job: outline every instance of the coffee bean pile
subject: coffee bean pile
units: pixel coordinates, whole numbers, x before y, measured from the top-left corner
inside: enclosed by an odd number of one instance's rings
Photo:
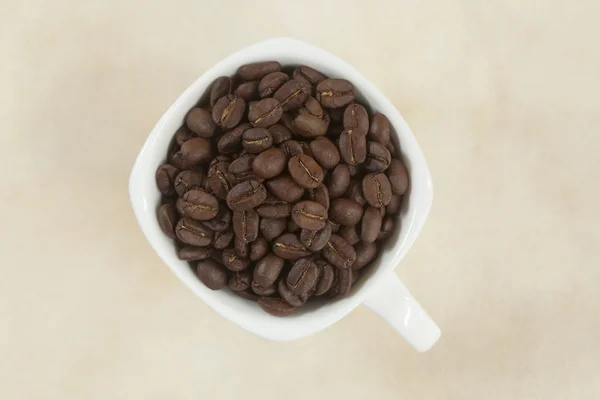
[[[156,172],[156,183],[163,197],[158,213],[158,222],[165,234],[176,241],[179,259],[190,261],[199,278],[210,290],[228,288],[241,297],[257,301],[266,312],[278,316],[289,315],[314,297],[338,298],[346,295],[365,267],[376,257],[381,242],[392,234],[394,227],[394,215],[398,213],[408,182],[407,172],[390,139],[390,123],[382,113],[371,113],[356,101],[353,83],[343,79],[328,78],[318,71],[307,66],[285,69],[276,61],[241,65],[235,77],[220,77],[215,81],[198,106],[190,110],[182,127],[176,133],[168,155],[168,163],[161,165]]]

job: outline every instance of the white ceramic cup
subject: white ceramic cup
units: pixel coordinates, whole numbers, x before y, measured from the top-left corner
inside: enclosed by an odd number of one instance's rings
[[[420,148],[412,132],[398,111],[378,89],[350,65],[339,58],[323,50],[295,39],[280,38],[265,41],[245,48],[224,59],[205,73],[181,94],[160,119],[150,134],[139,154],[132,171],[129,184],[130,201],[142,231],[159,256],[183,283],[216,311],[242,328],[268,339],[283,341],[298,339],[315,333],[331,325],[350,313],[357,306],[364,304],[390,324],[418,351],[426,351],[440,338],[440,330],[415,300],[393,272],[418,236],[430,210],[433,194],[430,172]],[[295,314],[284,318],[271,316],[260,309],[257,304],[238,297],[227,290],[213,291],[202,284],[186,262],[178,259],[172,241],[163,234],[157,222],[156,211],[161,196],[155,185],[155,170],[164,162],[168,146],[176,130],[181,126],[188,111],[192,108],[214,80],[221,76],[232,76],[241,64],[275,59],[284,65],[306,64],[319,70],[330,77],[345,78],[354,84],[359,100],[369,104],[372,110],[381,112],[387,116],[393,128],[393,141],[400,149],[410,175],[410,188],[399,216],[399,227],[367,273],[360,279],[346,298],[305,307]]]

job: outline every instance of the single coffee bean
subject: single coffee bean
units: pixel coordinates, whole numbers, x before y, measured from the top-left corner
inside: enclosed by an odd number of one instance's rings
[[[282,85],[275,93],[273,97],[279,101],[284,112],[287,111],[298,108],[303,104],[310,92],[310,88],[303,82],[298,80],[292,79]]]
[[[245,154],[238,157],[231,162],[228,169],[228,180],[234,185],[241,183],[248,180],[258,180],[252,168],[252,164],[254,160],[255,156],[251,154]]]
[[[234,237],[234,233],[232,229],[228,229],[224,231],[218,231],[214,233],[213,247],[218,250],[222,250],[230,246]]]
[[[183,143],[179,151],[174,154],[171,161],[177,167],[181,169],[189,169],[198,164],[206,164],[212,159],[213,154],[210,142],[203,138],[197,137],[196,138],[190,139]]]
[[[259,286],[268,287],[273,285],[279,277],[284,266],[284,260],[281,258],[273,254],[268,254],[257,262],[253,274],[253,279]]]
[[[170,204],[164,204],[159,207],[157,214],[158,222],[161,229],[168,237],[174,239],[175,237],[175,233],[174,229],[178,219],[174,207]]]
[[[325,224],[324,228],[318,231],[315,231],[304,229],[300,232],[300,240],[303,245],[309,250],[313,252],[317,252],[321,250],[325,247],[331,236],[332,232],[332,228],[330,224]]]
[[[187,170],[179,173],[176,177],[174,183],[174,187],[175,191],[179,197],[183,197],[187,191],[194,189],[201,189],[205,187],[206,181],[206,174],[202,170],[198,171],[194,170]]]
[[[183,209],[186,215],[191,218],[196,220],[205,221],[212,219],[219,213],[219,204],[217,199],[212,195],[201,189],[192,189],[185,193],[183,197],[184,204]]]
[[[366,205],[367,202],[363,195],[362,190],[362,181],[351,181],[346,192],[346,197],[354,201],[362,206]]]
[[[254,280],[251,284],[251,288],[253,292],[260,296],[269,296],[275,294],[277,290],[276,289],[275,285],[267,286],[269,287],[265,287],[258,285]]]
[[[344,269],[350,267],[354,262],[356,258],[356,254],[354,248],[344,239],[336,234],[332,234],[330,239],[323,251],[323,256],[335,267]]]
[[[400,212],[402,205],[402,197],[398,195],[392,195],[390,202],[387,206],[386,209],[386,214],[393,215],[395,215]]]
[[[296,307],[300,307],[305,304],[308,299],[308,293],[298,295],[292,292],[283,279],[278,282],[277,287],[277,291],[281,297],[284,301],[292,306]]]
[[[177,144],[177,145],[181,146],[184,142],[195,137],[197,137],[196,134],[191,131],[184,125],[177,130],[175,134],[175,140]]]
[[[365,242],[372,243],[376,241],[382,226],[382,216],[379,208],[369,207],[365,211],[362,219],[361,230],[361,240]]]
[[[286,140],[288,141],[283,142],[280,148],[284,151],[285,155],[288,160],[294,156],[303,154],[303,149],[302,145],[298,142],[294,140]]]
[[[246,210],[242,211],[233,211],[233,229],[236,237],[242,241],[242,242],[249,243],[253,241],[257,238],[259,230],[260,219],[258,215],[252,210]]]
[[[234,91],[233,95],[243,99],[248,102],[249,101],[259,99],[258,90],[259,80],[244,82],[239,85]]]
[[[264,61],[266,62],[261,62],[246,64],[239,67],[237,72],[239,76],[243,79],[248,81],[253,80],[259,80],[268,74],[274,72],[281,71],[282,67],[280,63],[276,61]]]
[[[251,281],[252,279],[252,275],[248,268],[246,270],[234,272],[230,279],[229,278],[228,286],[231,290],[235,292],[244,291],[250,288]]]
[[[360,222],[363,214],[363,208],[357,203],[345,197],[332,200],[331,206],[329,210],[329,218],[333,221],[341,225],[348,226],[354,226]]]
[[[281,174],[284,170],[286,166],[286,157],[284,151],[278,148],[271,148],[262,152],[255,157],[252,164],[252,168],[255,174],[258,178],[265,179],[273,178]]]
[[[310,148],[312,152],[314,158],[323,168],[328,169],[334,168],[340,161],[340,154],[336,146],[328,139],[324,137],[319,137],[310,142]]]
[[[266,239],[262,236],[258,236],[257,239],[250,244],[249,257],[251,261],[257,261],[261,259],[266,255],[269,250],[269,245]]]
[[[185,217],[180,219],[176,226],[175,231],[177,238],[186,244],[199,247],[209,246],[211,244],[213,233],[200,222],[190,218]]]
[[[218,156],[211,161],[208,172],[208,179],[207,177],[208,184],[215,196],[221,199],[225,199],[232,186],[228,177],[228,171],[230,164],[229,159],[223,156]]]
[[[378,240],[383,240],[388,238],[392,233],[394,229],[394,221],[392,217],[393,216],[386,216],[383,221],[382,223],[382,227],[378,237]]]
[[[282,174],[278,176],[269,180],[267,180],[265,184],[269,192],[281,200],[289,203],[293,203],[302,197],[304,192],[304,188],[300,187],[288,174]]]
[[[186,117],[186,124],[189,129],[193,132],[200,137],[205,138],[209,138],[213,136],[216,130],[216,126],[209,111],[203,108],[195,107],[190,110]]]
[[[245,151],[252,154],[258,154],[271,147],[273,143],[271,134],[267,129],[261,128],[254,128],[246,130],[243,134],[243,139],[242,144]]]
[[[265,311],[270,314],[276,316],[281,317],[288,316],[294,313],[295,308],[287,303],[283,300],[279,298],[271,297],[260,297],[258,301],[259,306]]]
[[[178,257],[180,260],[191,261],[195,261],[207,259],[210,257],[211,249],[210,247],[205,247],[183,246],[178,252]]]
[[[351,178],[348,166],[345,164],[338,164],[333,170],[327,180],[327,187],[329,195],[331,199],[339,198],[345,194],[349,187]]]
[[[174,185],[175,180],[180,171],[177,167],[169,164],[162,164],[157,170],[155,176],[156,184],[159,191],[163,194],[167,196],[171,196],[175,194],[175,190]]]
[[[345,130],[355,135],[360,135],[364,136],[367,134],[369,127],[369,117],[366,109],[362,106],[358,104],[354,103],[349,105],[345,109],[343,117],[343,125]]]
[[[345,239],[347,242],[353,246],[357,244],[361,239],[359,232],[357,232],[357,227],[359,227],[359,225],[355,225],[353,226],[341,226],[338,235]],[[363,220],[364,222],[364,218],[363,216]]]
[[[391,156],[389,151],[381,144],[377,142],[371,141],[367,141],[367,154],[365,163],[363,164],[363,168],[368,172],[381,172],[385,170],[389,167],[391,160]]]
[[[300,114],[293,120],[292,125],[295,132],[302,136],[306,138],[313,138],[325,135],[327,131],[329,124],[329,118],[321,118],[314,116],[310,114]]]
[[[312,158],[303,154],[294,156],[288,161],[288,170],[293,180],[300,186],[306,188],[315,188],[320,185],[323,180],[324,175],[321,166]]]
[[[252,128],[251,124],[247,123],[243,123],[224,133],[218,141],[217,144],[218,151],[223,154],[231,154],[239,151],[242,147],[242,141],[243,133],[248,129]]]
[[[324,75],[318,71],[310,67],[306,66],[299,66],[294,70],[293,74],[293,78],[297,80],[305,82],[305,85],[311,87],[311,91],[314,91],[314,88],[321,82],[327,78]]]
[[[302,257],[310,256],[310,253],[304,246],[300,241],[296,235],[291,233],[286,233],[277,238],[274,242],[273,247],[273,252],[278,256],[284,259],[289,260],[296,260]]]
[[[372,173],[365,176],[362,182],[362,189],[364,197],[371,206],[380,208],[388,205],[391,200],[392,191],[389,179],[385,174],[378,172],[380,173]]]
[[[215,124],[223,129],[231,129],[240,123],[245,113],[246,107],[245,100],[230,94],[219,99],[214,106],[212,112],[212,118]]]
[[[295,262],[288,274],[286,279],[286,283],[289,289],[296,295],[300,295],[308,293],[316,284],[318,277],[318,269],[316,265],[312,260],[305,258],[301,258]]]
[[[386,147],[390,140],[390,126],[389,121],[386,116],[380,113],[374,113],[371,118],[370,125],[368,131],[368,135],[370,139],[381,144]]]
[[[355,97],[353,84],[344,79],[330,79],[332,78],[321,81],[316,87],[316,98],[324,107],[331,108],[338,108],[343,107],[354,101]]]
[[[405,193],[408,188],[409,181],[408,178],[408,173],[404,164],[398,159],[392,159],[386,172],[387,177],[388,176],[391,187],[393,193],[397,195],[401,195]]]
[[[256,302],[259,300],[259,296],[254,293],[251,289],[247,289],[247,290],[238,291],[234,291],[234,294],[244,299]]]
[[[266,75],[261,79],[258,87],[258,91],[261,98],[265,98],[274,95],[275,91],[290,79],[288,75],[283,72],[277,71],[279,72],[273,72]]]
[[[274,145],[278,145],[292,138],[292,132],[287,128],[283,125],[278,123],[278,124],[273,125],[268,128],[272,136]]]
[[[323,183],[317,187],[313,189],[307,189],[307,199],[318,203],[322,205],[325,209],[329,209],[330,205],[330,198],[328,190]]]
[[[364,135],[356,134],[349,130],[344,130],[340,136],[338,145],[340,151],[341,157],[347,164],[354,165],[360,164],[364,162],[366,158],[366,140]]]
[[[247,243],[235,236],[234,239],[234,249],[236,253],[238,256],[247,258],[248,257],[250,252],[249,248],[249,244]]]
[[[287,224],[287,232],[291,233],[295,233],[300,231],[300,227],[294,222],[290,219]]]
[[[203,260],[198,262],[196,271],[198,277],[203,284],[212,290],[219,290],[226,287],[229,279],[229,275],[226,269],[222,266],[212,260]]]
[[[297,202],[292,209],[291,216],[292,219],[300,228],[315,231],[321,230],[325,227],[327,218],[327,209],[319,203],[308,200]]]
[[[224,205],[220,205],[218,214],[213,218],[209,220],[203,221],[203,225],[215,232],[219,232],[224,231],[231,226],[232,215],[230,210]]]
[[[222,263],[225,267],[231,271],[241,271],[246,269],[251,264],[249,259],[238,256],[233,248],[229,248],[222,251]]]
[[[260,220],[260,232],[269,243],[274,239],[280,236],[286,230],[287,226],[287,218],[278,218],[274,219],[264,218]]]
[[[333,283],[335,274],[334,269],[330,264],[322,260],[318,260],[314,263],[320,268],[321,272],[315,288],[314,296],[319,296],[325,294],[331,287]]]
[[[233,80],[229,77],[223,76],[216,79],[212,85],[210,93],[210,98],[209,103],[212,108],[220,98],[232,93],[233,89]]]
[[[291,212],[291,206],[290,204],[279,199],[272,195],[268,195],[267,199],[255,209],[260,217],[267,218],[284,218],[289,216]]]
[[[334,280],[330,289],[326,294],[329,298],[340,298],[346,296],[350,291],[352,285],[353,279],[353,270],[349,268],[347,269],[339,269],[335,271],[336,273]]]
[[[277,99],[271,98],[266,98],[259,101],[250,111],[248,115],[248,119],[253,126],[263,128],[268,128],[279,121],[283,113],[281,105]]]
[[[264,185],[254,180],[248,180],[233,187],[229,192],[227,196],[227,204],[229,208],[235,211],[245,211],[250,210],[259,205],[266,199],[267,193]]]
[[[370,243],[362,241],[355,247],[356,253],[356,259],[351,268],[354,270],[358,270],[364,267],[372,261],[376,257],[377,253],[377,247],[374,243]]]

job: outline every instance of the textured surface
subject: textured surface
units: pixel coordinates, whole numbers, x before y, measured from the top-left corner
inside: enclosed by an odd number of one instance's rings
[[[600,397],[600,318],[598,205],[600,174],[600,51],[595,40],[600,35],[598,2],[520,1],[494,2],[382,1],[376,7],[361,1],[328,2],[306,0],[289,12],[282,1],[265,1],[259,12],[250,2],[237,1],[239,12],[222,2],[178,1],[158,9],[145,3],[108,0],[100,2],[3,0],[0,9],[0,163],[5,171],[0,190],[3,201],[0,264],[0,397],[8,399],[165,399],[232,398],[263,399],[266,391],[285,394],[285,398],[412,399],[587,399]],[[428,354],[417,354],[367,309],[359,308],[339,323],[316,336],[288,344],[272,343],[253,337],[224,320],[195,297],[164,267],[141,235],[127,201],[127,180],[134,158],[157,119],[183,89],[216,61],[249,43],[281,35],[295,36],[342,56],[383,89],[411,125],[429,161],[437,193],[430,219],[398,273],[443,330],[442,340]],[[325,17],[319,22],[315,8]]]

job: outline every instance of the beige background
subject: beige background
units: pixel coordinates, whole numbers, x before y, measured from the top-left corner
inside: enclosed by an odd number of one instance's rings
[[[600,7],[597,1],[427,1],[227,1],[176,1],[167,7],[140,1],[40,1],[0,0],[0,147],[2,220],[0,263],[0,399],[262,399],[273,397],[292,399],[597,399],[600,395],[600,236],[598,229],[600,166]],[[347,59],[384,91],[410,123],[431,165],[436,192],[433,210],[422,235],[397,272],[443,329],[443,338],[431,352],[418,355],[378,318],[361,307],[335,326],[313,337],[287,344],[271,343],[253,336],[225,321],[182,286],[159,260],[138,229],[127,199],[127,178],[135,156],[157,119],[183,89],[216,61],[249,43],[285,34],[311,42]]]

